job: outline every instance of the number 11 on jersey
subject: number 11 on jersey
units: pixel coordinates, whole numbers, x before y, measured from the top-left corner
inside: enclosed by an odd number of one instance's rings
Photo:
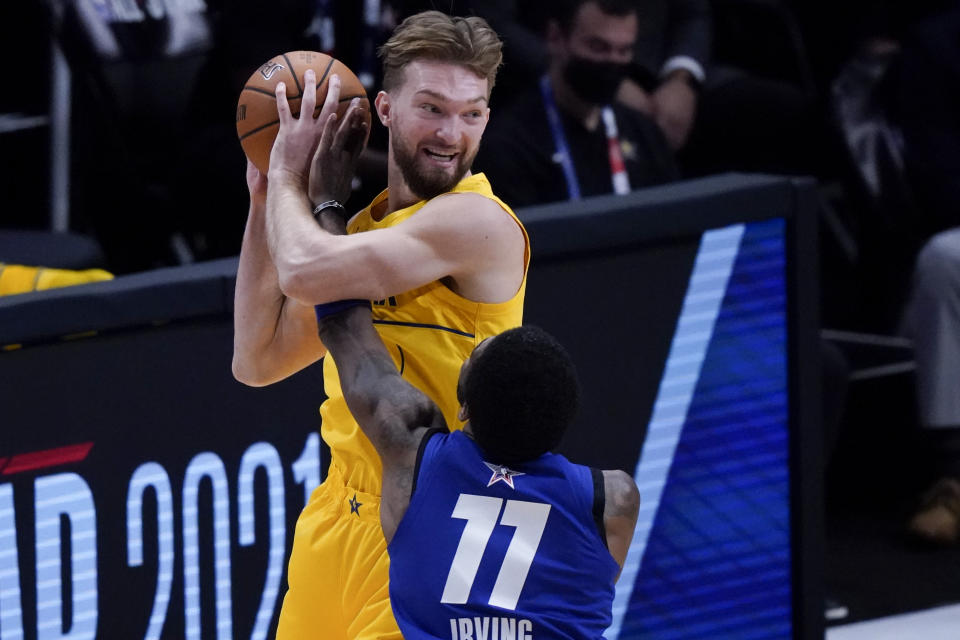
[[[516,528],[507,550],[489,599],[488,604],[506,609],[514,610],[516,606],[543,534],[551,507],[547,504],[515,500],[506,500],[506,506],[499,520],[501,525],[512,526]],[[461,493],[451,517],[467,520],[449,571],[441,599],[442,603],[463,604],[467,601],[489,539],[492,534],[504,503],[504,499]]]

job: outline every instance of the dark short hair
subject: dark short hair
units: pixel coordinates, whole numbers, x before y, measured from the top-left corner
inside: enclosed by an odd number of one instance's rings
[[[634,0],[555,0],[551,17],[556,20],[563,33],[570,33],[575,19],[582,6],[591,3],[596,4],[603,13],[619,17],[635,14],[639,14],[638,3]]]
[[[461,390],[463,402],[467,405],[471,429],[478,444],[491,461],[502,464],[516,463],[534,459],[558,446],[564,434],[576,415],[579,405],[579,385],[574,365],[568,353],[558,341],[539,327],[528,325],[509,330],[495,337],[477,354],[473,356]]]

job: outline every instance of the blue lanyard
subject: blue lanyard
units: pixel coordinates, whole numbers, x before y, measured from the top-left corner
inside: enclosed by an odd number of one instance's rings
[[[556,149],[557,156],[561,163],[568,190],[568,199],[573,200],[581,199],[580,187],[573,163],[571,155],[548,76],[544,74],[540,80],[540,87],[547,115],[547,119],[550,126]]]

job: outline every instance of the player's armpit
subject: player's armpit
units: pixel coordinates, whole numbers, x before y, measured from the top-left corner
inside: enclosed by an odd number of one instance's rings
[[[633,535],[637,519],[640,501],[640,495],[633,478],[621,470],[603,470],[606,501],[604,512],[604,523],[606,531],[608,549],[621,568],[625,561]]]

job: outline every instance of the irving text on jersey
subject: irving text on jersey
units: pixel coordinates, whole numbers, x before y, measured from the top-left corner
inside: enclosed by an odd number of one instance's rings
[[[450,619],[451,640],[533,640],[533,627],[530,620],[505,617],[486,617],[474,617],[454,618]]]

